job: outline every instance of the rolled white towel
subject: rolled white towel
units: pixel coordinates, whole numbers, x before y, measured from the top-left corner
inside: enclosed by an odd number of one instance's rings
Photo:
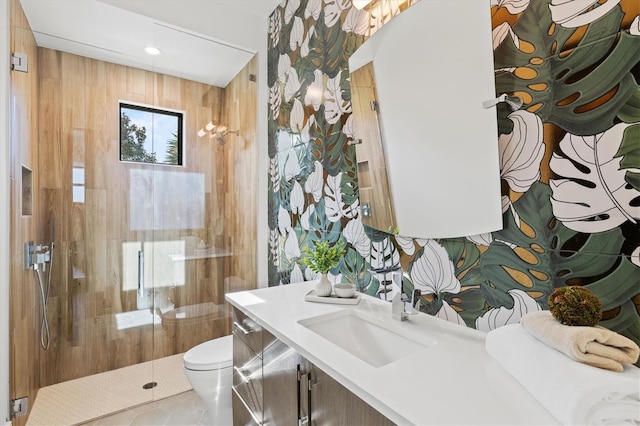
[[[548,346],[531,335],[519,323],[501,327],[488,333],[486,339],[486,347],[488,352],[545,407],[562,423],[568,425],[640,425],[640,369],[634,366],[625,366],[623,372],[615,372],[593,367],[573,360],[562,353]]]

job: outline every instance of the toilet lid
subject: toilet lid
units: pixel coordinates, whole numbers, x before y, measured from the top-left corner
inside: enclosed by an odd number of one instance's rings
[[[202,343],[192,348],[185,353],[183,359],[184,367],[191,370],[202,371],[215,370],[230,367],[232,366],[233,350],[233,345],[232,334]]]

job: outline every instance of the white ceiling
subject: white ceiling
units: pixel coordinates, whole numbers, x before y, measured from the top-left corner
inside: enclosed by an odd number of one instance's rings
[[[20,0],[39,46],[45,47],[110,62],[158,72],[223,87],[241,70],[256,52],[266,46],[268,17],[282,0]],[[161,49],[161,54],[153,57],[146,54],[144,48],[151,45]]]

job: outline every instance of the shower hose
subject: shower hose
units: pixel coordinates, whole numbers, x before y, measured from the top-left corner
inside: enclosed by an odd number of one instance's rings
[[[45,351],[49,348],[51,339],[49,325],[47,315],[47,307],[49,295],[51,287],[51,281],[53,265],[53,253],[54,245],[52,242],[50,249],[49,269],[47,276],[47,282],[46,289],[43,281],[41,271],[37,263],[34,263],[34,268],[38,281],[41,298],[42,312],[42,318],[40,330],[40,342],[41,346]]]

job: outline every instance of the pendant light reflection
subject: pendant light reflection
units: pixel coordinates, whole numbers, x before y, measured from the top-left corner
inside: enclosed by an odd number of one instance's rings
[[[210,139],[214,139],[216,141],[221,145],[224,145],[226,142],[225,136],[230,133],[239,136],[239,130],[229,130],[226,126],[220,125],[217,126],[210,121],[206,126],[198,131],[198,137],[202,138],[208,134]]]

